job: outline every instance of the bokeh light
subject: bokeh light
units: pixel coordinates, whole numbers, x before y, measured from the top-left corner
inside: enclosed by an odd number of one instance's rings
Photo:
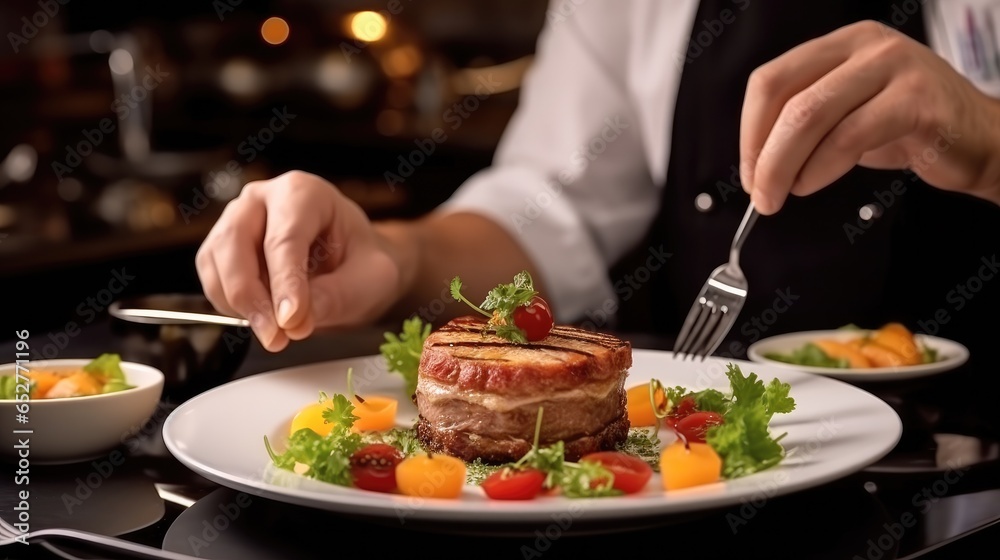
[[[271,17],[264,21],[261,27],[261,37],[268,43],[274,45],[279,45],[285,42],[289,36],[290,30],[288,23],[283,19],[279,17]]]
[[[387,22],[385,18],[377,12],[369,11],[363,11],[353,15],[350,24],[351,33],[359,40],[367,42],[374,42],[380,40],[386,35],[387,27]]]

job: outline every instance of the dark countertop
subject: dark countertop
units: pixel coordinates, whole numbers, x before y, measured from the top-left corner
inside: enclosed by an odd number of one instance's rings
[[[500,537],[464,526],[402,524],[318,511],[237,493],[194,474],[170,456],[159,435],[164,417],[180,402],[167,396],[158,414],[144,427],[137,444],[122,450],[127,459],[96,484],[85,483],[100,468],[90,463],[32,469],[32,528],[55,526],[82,528],[205,558],[266,558],[385,557],[426,552],[441,558],[590,558],[599,550],[647,551],[688,557],[801,558],[927,558],[976,557],[969,551],[1000,541],[1000,448],[994,391],[981,389],[986,372],[967,369],[920,381],[865,386],[895,408],[904,422],[904,437],[889,455],[869,468],[822,486],[750,504],[677,519],[645,519],[641,524],[526,528],[515,535]],[[275,355],[264,351],[254,340],[234,377],[243,377],[295,365],[376,353],[384,329],[378,327],[345,332],[322,332]],[[122,347],[105,320],[88,325],[72,339],[59,357],[87,357]],[[2,550],[9,557],[55,558],[40,546],[11,545]],[[621,334],[639,348],[669,349],[671,341],[659,337]],[[11,512],[13,477],[5,476],[0,483],[4,518]],[[960,451],[969,468],[956,478],[947,468]],[[90,558],[86,550],[55,543],[82,558]],[[224,530],[212,529],[211,524],[228,511]],[[6,340],[0,350],[13,355],[12,340]]]

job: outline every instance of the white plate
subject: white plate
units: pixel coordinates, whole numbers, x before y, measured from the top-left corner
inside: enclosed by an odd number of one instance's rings
[[[353,366],[355,393],[399,395],[399,425],[410,426],[416,417],[415,407],[403,395],[403,383],[397,375],[385,373],[381,356],[336,361],[277,371],[231,382],[193,398],[176,409],[165,422],[163,436],[168,449],[186,466],[221,485],[275,500],[328,510],[404,520],[467,522],[551,522],[557,516],[571,515],[589,520],[616,520],[691,512],[761,500],[820,485],[859,470],[883,457],[895,446],[901,434],[901,420],[890,406],[870,393],[840,381],[737,360],[745,374],[754,371],[766,382],[776,377],[791,384],[797,409],[772,419],[773,434],[788,432],[782,443],[790,454],[780,466],[744,478],[666,493],[657,474],[639,494],[613,498],[571,499],[553,496],[525,502],[489,501],[477,486],[467,486],[459,500],[424,499],[370,492],[323,483],[272,467],[262,440],[265,435],[283,449],[292,416],[303,406],[316,401],[319,391],[346,392],[345,371]],[[656,376],[667,386],[683,385],[694,391],[711,387],[729,391],[725,370],[729,360],[710,358],[703,362],[675,361],[671,353],[636,349],[626,387],[641,384]]]
[[[859,368],[836,368],[796,365],[768,359],[764,356],[773,352],[782,353],[789,353],[812,341],[824,338],[844,341],[856,338],[867,331],[838,329],[821,331],[807,331],[780,335],[764,339],[752,344],[748,349],[748,358],[755,362],[784,369],[823,375],[847,381],[896,381],[917,378],[947,372],[964,364],[969,359],[969,351],[965,346],[957,342],[937,337],[920,334],[914,335],[918,345],[930,347],[938,352],[938,362],[901,367]]]

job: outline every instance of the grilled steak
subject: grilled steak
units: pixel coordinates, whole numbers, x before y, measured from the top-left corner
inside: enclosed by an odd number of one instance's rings
[[[531,448],[539,406],[544,408],[539,444],[546,445],[562,440],[566,447],[566,459],[572,461],[589,452],[612,449],[626,439],[629,426],[626,409],[624,382],[632,362],[631,345],[613,336],[557,325],[544,340],[525,344],[513,344],[492,334],[483,334],[484,321],[474,317],[463,317],[452,321],[429,336],[424,345],[419,368],[416,402],[420,416],[416,433],[426,449],[470,460],[479,458],[492,464],[518,460]]]

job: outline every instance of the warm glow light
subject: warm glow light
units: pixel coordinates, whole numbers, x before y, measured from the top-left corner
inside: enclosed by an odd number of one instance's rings
[[[261,37],[268,43],[274,45],[279,45],[286,41],[289,35],[290,31],[288,23],[283,19],[279,17],[272,17],[265,20],[261,27]]]
[[[385,36],[387,28],[387,22],[383,16],[378,13],[371,11],[363,11],[352,16],[350,24],[351,31],[355,38],[368,42],[374,42],[380,40]]]

